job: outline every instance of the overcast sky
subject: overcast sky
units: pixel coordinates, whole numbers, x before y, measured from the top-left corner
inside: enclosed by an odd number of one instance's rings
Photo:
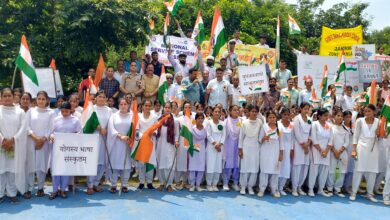
[[[390,5],[389,7],[390,1],[388,0],[363,0],[359,1],[343,0],[325,0],[323,6],[322,4],[322,9],[326,10],[330,8],[335,4],[339,3],[340,2],[347,2],[352,3],[365,2],[369,3],[369,7],[365,10],[365,12],[371,20],[371,24],[369,28],[369,31],[378,30],[380,30],[387,26],[390,26]],[[298,0],[285,0],[287,3],[292,4],[296,4]]]

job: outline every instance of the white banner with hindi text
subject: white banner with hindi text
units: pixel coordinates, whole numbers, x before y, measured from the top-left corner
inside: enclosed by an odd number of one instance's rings
[[[243,95],[248,95],[258,93],[267,92],[269,91],[269,87],[268,78],[266,74],[266,69],[264,64],[260,64],[262,65],[246,66],[239,66],[238,69],[239,80],[241,91]]]

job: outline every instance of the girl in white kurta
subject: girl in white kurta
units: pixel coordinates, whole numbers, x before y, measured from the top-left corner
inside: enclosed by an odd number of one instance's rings
[[[309,171],[309,178],[308,185],[309,189],[308,194],[309,196],[314,197],[315,195],[313,190],[318,178],[318,191],[317,193],[326,197],[331,196],[323,191],[325,186],[329,171],[330,159],[330,152],[332,141],[332,132],[331,125],[328,121],[329,117],[329,113],[327,109],[321,107],[317,112],[318,121],[313,122],[311,133],[311,138],[313,143],[311,153],[311,161]]]
[[[28,192],[26,193],[31,193],[34,187],[35,173],[37,177],[38,187],[37,197],[44,197],[44,185],[46,176],[49,166],[49,157],[51,150],[49,143],[49,137],[54,119],[56,116],[55,112],[48,107],[50,99],[45,91],[39,91],[36,98],[37,102],[37,107],[32,108],[27,112],[26,116],[27,134],[28,132],[27,145],[27,161],[26,166],[28,174]]]
[[[355,168],[353,176],[352,185],[352,193],[350,196],[350,200],[354,201],[356,198],[356,194],[359,188],[360,182],[363,176],[365,177],[367,184],[367,198],[373,202],[377,202],[373,193],[373,190],[376,176],[379,170],[379,163],[378,165],[379,156],[377,135],[379,124],[379,120],[374,117],[376,111],[376,107],[370,103],[364,110],[365,118],[359,118],[356,122],[356,128],[353,140],[353,145],[352,156],[356,158],[355,163]]]
[[[110,165],[106,159],[108,154],[108,150],[106,141],[107,135],[108,122],[111,116],[112,112],[110,108],[105,105],[107,99],[105,94],[103,90],[102,91],[98,91],[95,98],[96,104],[94,108],[99,121],[99,125],[93,134],[99,134],[99,148],[98,159],[97,176],[89,176],[87,184],[88,189],[87,190],[87,194],[91,195],[95,192],[102,192],[102,188],[99,185],[101,179],[103,175],[105,170],[111,174],[111,169]]]
[[[158,190],[162,191],[166,185],[168,193],[173,191],[172,184],[174,175],[173,171],[175,160],[176,150],[179,146],[179,121],[175,120],[171,112],[171,102],[166,102],[163,108],[163,115],[160,117],[164,117],[167,115],[171,115],[165,122],[158,130],[157,135],[157,145],[156,149],[158,172],[160,184]]]
[[[158,117],[154,114],[151,111],[152,103],[150,100],[146,100],[143,102],[142,109],[142,113],[139,113],[139,119],[138,123],[137,128],[139,135],[137,136],[142,137],[142,134],[150,127],[158,121]],[[139,181],[140,181],[138,188],[140,190],[144,189],[145,180],[149,189],[155,189],[152,185],[153,179],[153,171],[146,172],[146,166],[143,162],[137,161],[136,163]],[[155,161],[155,159],[156,155],[154,151],[151,155],[151,157],[155,157],[151,161]],[[155,137],[152,137],[153,143],[155,143]],[[133,147],[133,150],[135,150],[135,147]]]
[[[207,123],[207,139],[208,141],[206,151],[206,173],[207,191],[219,191],[217,184],[219,180],[220,176],[222,172],[222,155],[223,141],[225,140],[226,132],[225,124],[219,120],[221,113],[221,107],[213,107],[212,119]]]
[[[257,106],[250,105],[248,107],[249,115],[248,119],[243,120],[240,130],[239,135],[239,140],[238,144],[240,161],[240,183],[241,187],[240,194],[245,195],[248,188],[248,194],[252,195],[254,194],[253,187],[255,185],[257,177],[257,173],[259,172],[260,152],[259,135],[263,125],[260,119],[256,118],[259,110]]]
[[[355,126],[352,122],[352,112],[348,111],[344,111],[343,114],[343,123],[342,127],[348,132],[349,141],[348,142],[349,144],[347,148],[348,162],[347,170],[345,176],[343,186],[346,192],[351,193],[352,181],[354,166],[355,161],[351,154],[352,154],[352,145]]]
[[[281,145],[281,141],[280,132],[277,123],[277,116],[275,112],[269,111],[266,115],[267,122],[260,131],[260,135],[259,139],[261,144],[260,147],[260,164],[259,187],[259,191],[258,196],[262,197],[268,184],[270,186],[272,195],[277,198],[280,197],[280,193],[278,191],[278,178],[280,173],[281,161],[283,160],[284,146]]]
[[[306,102],[302,102],[300,106],[301,113],[295,117],[293,121],[294,141],[294,146],[292,166],[291,180],[292,182],[292,196],[298,196],[298,192],[301,195],[307,195],[301,188],[305,181],[308,172],[309,164],[309,147],[311,143],[310,136],[311,127],[312,121],[308,116],[310,108],[310,104]]]
[[[281,165],[280,173],[278,181],[278,189],[280,194],[284,196],[288,194],[284,191],[284,187],[287,181],[290,177],[291,165],[290,154],[291,156],[291,151],[293,151],[293,138],[294,140],[293,125],[291,121],[290,123],[290,112],[288,108],[282,108],[280,112],[281,118],[281,119],[278,123],[278,127],[281,133],[281,145],[282,145],[284,149],[284,153],[283,154],[284,156]]]
[[[342,124],[343,120],[343,113],[341,110],[337,110],[333,117],[334,124],[332,126],[332,141],[331,146],[332,144],[330,159],[329,173],[327,181],[327,189],[329,194],[332,194],[333,190],[337,196],[342,197],[346,197],[341,192],[341,188],[343,185],[345,174],[347,172],[349,155],[348,156],[349,138],[349,132],[345,129],[344,129]]]
[[[13,102],[14,98],[12,90],[8,88],[2,89],[1,96],[2,106],[0,106],[0,143],[2,143],[0,150],[0,201],[3,201],[6,192],[8,197],[10,197],[13,203],[17,202],[16,195],[18,191],[23,194],[26,192],[26,177],[25,173],[26,151],[26,130],[25,113],[21,108],[14,106]]]
[[[184,145],[184,138],[180,137],[179,143],[180,143],[179,147],[177,150],[177,160],[175,172],[175,180],[176,184],[175,188],[179,190],[181,190],[186,183],[187,183],[188,175],[187,173],[188,169],[188,150]],[[184,124],[185,120],[184,112],[187,111],[191,111],[192,106],[190,102],[186,101],[185,101],[183,105],[183,112],[179,113],[178,121],[180,125]],[[194,119],[194,115],[195,114],[191,113],[191,121],[195,120]]]
[[[201,187],[200,187],[206,166],[206,143],[207,133],[206,129],[203,124],[204,124],[204,120],[205,116],[203,113],[196,113],[195,117],[196,125],[192,127],[193,139],[194,145],[198,145],[198,152],[194,152],[192,157],[189,157],[189,164],[188,168],[189,172],[189,183],[191,186],[189,190],[194,191],[196,184],[196,189],[198,192],[202,191]]]
[[[121,180],[122,192],[127,193],[128,191],[128,181],[130,176],[131,166],[131,161],[129,145],[128,144],[129,138],[128,134],[132,120],[132,113],[129,112],[129,103],[124,99],[119,99],[119,111],[111,116],[108,123],[108,136],[107,145],[109,152],[110,161],[112,162],[113,174],[111,177],[111,187],[110,192],[114,194],[117,190],[117,183],[118,177],[120,174]]]

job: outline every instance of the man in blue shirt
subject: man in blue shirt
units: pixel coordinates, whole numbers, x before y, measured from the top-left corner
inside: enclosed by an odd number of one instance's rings
[[[185,88],[185,90],[183,90],[184,95],[186,99],[187,100],[191,102],[193,106],[196,102],[200,102],[201,87],[197,78],[198,70],[193,68],[189,70],[189,76],[184,78],[182,82],[182,84]]]

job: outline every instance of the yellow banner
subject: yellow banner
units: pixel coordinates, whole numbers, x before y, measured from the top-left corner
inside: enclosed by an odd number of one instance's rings
[[[252,45],[236,44],[235,49],[235,53],[236,53],[238,57],[238,61],[240,66],[244,66],[259,65],[261,61],[260,59],[260,55],[266,55],[266,61],[269,65],[272,72],[275,68],[275,49],[273,48],[266,49],[264,48],[260,48],[260,47],[256,45]],[[207,58],[208,54],[209,41],[203,41],[201,48],[203,60],[206,61],[206,56]],[[225,44],[221,49],[215,60],[215,63],[219,63],[219,61],[227,50],[227,45]]]
[[[344,48],[345,57],[352,57],[352,44],[362,44],[363,40],[362,26],[358,26],[353,28],[343,29],[331,29],[327,27],[323,26],[322,28],[322,32],[320,48],[320,56],[339,56]]]

